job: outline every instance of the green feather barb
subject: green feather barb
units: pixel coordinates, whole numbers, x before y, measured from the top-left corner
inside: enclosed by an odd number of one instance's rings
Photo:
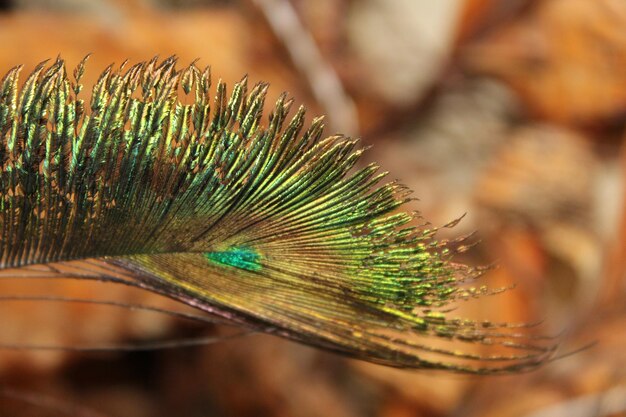
[[[42,266],[52,275],[102,278],[116,277],[175,298],[231,321],[358,358],[393,366],[488,373],[534,368],[553,351],[507,325],[451,317],[450,303],[481,291],[463,287],[463,282],[477,278],[484,270],[453,263],[449,245],[434,240],[436,229],[411,225],[417,214],[403,211],[409,199],[407,189],[397,182],[385,183],[375,164],[356,169],[362,151],[355,140],[341,136],[323,137],[321,117],[305,128],[305,109],[301,107],[288,119],[292,101],[282,94],[266,121],[261,117],[268,85],[260,83],[249,90],[245,78],[229,93],[220,80],[211,94],[210,71],[192,65],[179,71],[173,58],[159,62],[155,59],[124,69],[107,68],[95,84],[88,107],[80,97],[84,60],[70,77],[62,60],[38,66],[19,87],[19,67],[11,70],[0,84],[0,264],[2,268]],[[480,350],[459,351],[456,345],[479,346]],[[486,346],[497,353],[484,354]]]

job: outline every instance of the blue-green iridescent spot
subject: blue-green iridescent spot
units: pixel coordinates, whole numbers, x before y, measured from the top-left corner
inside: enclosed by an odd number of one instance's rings
[[[214,252],[207,252],[203,255],[210,261],[221,265],[225,265],[251,271],[259,271],[262,267],[259,262],[261,257],[259,253],[251,248],[243,247],[235,247],[226,251]]]

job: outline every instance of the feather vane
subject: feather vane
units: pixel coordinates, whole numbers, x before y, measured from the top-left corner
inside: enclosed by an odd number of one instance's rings
[[[447,310],[454,301],[483,292],[462,286],[485,271],[453,262],[451,245],[434,240],[437,229],[411,225],[417,214],[404,211],[410,198],[405,187],[395,182],[385,183],[377,165],[356,168],[363,151],[355,140],[338,135],[322,138],[323,120],[319,117],[306,127],[303,106],[289,119],[292,101],[282,94],[265,124],[262,116],[268,85],[261,83],[250,89],[245,78],[228,93],[225,84],[219,80],[212,95],[210,70],[192,65],[178,71],[174,57],[160,62],[156,59],[129,67],[107,68],[93,87],[88,107],[80,95],[84,60],[69,77],[63,60],[41,64],[19,85],[20,67],[11,70],[0,84],[0,268],[47,264],[50,272],[71,275],[89,261],[96,276],[116,275],[246,326],[252,327],[354,357],[393,366],[484,373],[504,372],[535,367],[551,354],[553,347],[514,331],[510,325],[454,318]],[[497,355],[458,351],[456,344],[496,347]]]

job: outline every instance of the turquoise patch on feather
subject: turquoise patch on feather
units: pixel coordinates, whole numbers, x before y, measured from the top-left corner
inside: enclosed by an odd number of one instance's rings
[[[240,247],[238,248],[232,248],[226,251],[214,252],[207,252],[203,254],[207,259],[217,264],[229,266],[251,271],[258,271],[262,268],[259,262],[261,257],[259,253],[252,249],[244,247]]]

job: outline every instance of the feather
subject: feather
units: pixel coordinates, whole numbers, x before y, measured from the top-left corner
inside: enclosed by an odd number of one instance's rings
[[[485,271],[453,262],[451,244],[434,240],[437,229],[413,225],[418,214],[406,212],[409,194],[402,184],[384,181],[377,165],[356,168],[362,151],[357,141],[340,135],[322,138],[323,122],[319,117],[305,128],[305,109],[301,107],[289,118],[292,101],[282,94],[265,124],[261,118],[268,85],[260,83],[249,90],[245,77],[228,95],[225,84],[219,80],[212,99],[210,70],[192,65],[178,71],[175,57],[159,62],[155,59],[123,69],[106,68],[94,86],[88,107],[80,97],[86,57],[70,77],[62,60],[40,64],[19,87],[20,68],[11,69],[0,84],[0,268],[21,267],[38,274],[123,281],[173,297],[232,322],[354,357],[391,366],[479,373],[506,372],[534,368],[549,357],[555,347],[510,325],[454,318],[449,311],[454,302],[482,291],[464,286]],[[468,351],[459,351],[456,345],[468,345]],[[497,352],[484,354],[484,347]]]

